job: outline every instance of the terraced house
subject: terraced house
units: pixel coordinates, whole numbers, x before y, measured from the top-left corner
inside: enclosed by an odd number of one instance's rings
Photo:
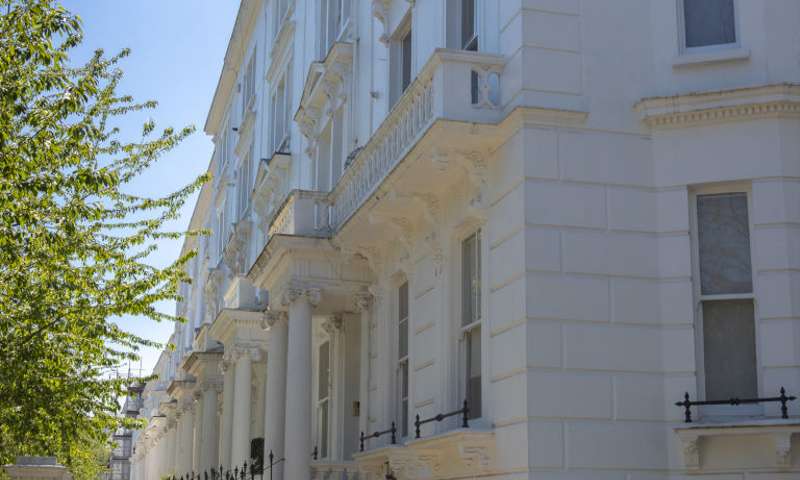
[[[184,249],[198,249],[177,311],[190,320],[174,329],[175,351],[165,351],[143,395],[148,427],[135,435],[134,480],[226,474],[245,465],[263,479],[439,479],[484,478],[555,480],[777,479],[800,478],[800,402],[793,399],[800,387],[800,1],[777,0],[242,0],[205,128],[217,146],[209,167],[214,178],[201,192],[190,225],[213,229],[213,236],[188,240]]]

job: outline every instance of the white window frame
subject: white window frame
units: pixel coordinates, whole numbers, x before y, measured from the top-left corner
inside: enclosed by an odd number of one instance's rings
[[[313,391],[314,399],[315,437],[315,442],[318,449],[318,460],[331,459],[332,449],[332,431],[334,410],[333,409],[333,378],[334,344],[331,338],[330,339],[327,335],[316,344],[314,351],[314,358],[316,367],[313,371],[316,373]],[[320,399],[319,385],[320,365],[320,353],[321,349],[324,344],[328,344],[328,366],[327,389],[327,396]],[[323,428],[323,419],[321,413],[322,405],[327,403],[327,438],[323,438],[322,432]],[[323,439],[325,443],[326,450],[323,449]]]
[[[459,272],[457,277],[458,283],[458,305],[457,309],[458,345],[458,377],[459,407],[467,396],[468,382],[468,368],[469,354],[467,342],[467,336],[480,327],[481,357],[481,389],[480,393],[481,405],[481,411],[479,416],[473,417],[474,411],[470,404],[470,422],[481,422],[486,416],[487,400],[486,389],[486,363],[487,331],[483,321],[485,314],[486,296],[485,281],[486,271],[483,232],[482,228],[477,228],[459,238],[457,244]],[[464,300],[463,277],[464,273],[463,252],[464,244],[471,236],[476,236],[479,243],[477,250],[479,269],[479,291],[480,304],[478,311],[479,317],[468,324],[464,324]]]
[[[753,212],[752,201],[752,186],[748,183],[737,182],[724,184],[694,187],[689,191],[691,231],[692,283],[695,330],[695,351],[697,370],[697,390],[699,399],[706,400],[706,390],[703,321],[703,302],[727,300],[751,300],[753,304],[754,337],[756,357],[756,382],[757,392],[760,397],[763,391],[762,381],[763,377],[760,347],[760,326],[757,301],[755,293],[757,289],[757,276],[755,272]],[[698,197],[705,195],[728,194],[741,193],[746,194],[749,231],[752,291],[748,293],[703,295],[701,289],[699,246],[699,229],[697,205]],[[760,404],[729,406],[728,405],[702,406],[699,411],[701,417],[741,416],[759,416],[764,414],[764,407]],[[725,400],[723,399],[707,399],[711,400]]]
[[[324,60],[327,56],[334,44],[341,39],[349,24],[351,11],[350,0],[319,0],[317,13],[318,49],[318,60]],[[331,22],[331,14],[332,10],[338,17],[338,22]],[[331,10],[331,6],[336,7]]]
[[[480,32],[480,27],[482,0],[446,0],[446,11],[445,26],[446,36],[445,43],[448,48],[470,51],[480,51],[482,46],[482,40]],[[473,24],[473,35],[469,41],[465,43],[463,37],[463,24],[464,20],[463,11],[463,5],[465,1],[470,1],[473,3],[474,15],[472,20]],[[466,48],[472,46],[474,42],[474,48]]]
[[[244,219],[249,210],[252,190],[252,172],[254,153],[254,142],[252,139],[248,150],[241,162],[238,170],[237,189],[239,196],[237,204],[238,208],[237,216],[237,220],[240,221]]]
[[[280,152],[289,147],[291,139],[291,70],[291,63],[289,63],[279,77],[274,88],[271,93],[270,98],[270,149],[272,154]]]
[[[686,47],[686,28],[684,6],[684,0],[676,0],[678,35],[678,50],[679,54],[700,54],[741,48],[740,7],[740,0],[733,0],[734,16],[734,24],[735,42],[724,44],[710,45],[698,47]]]
[[[248,112],[253,110],[255,106],[255,89],[256,77],[255,73],[256,67],[256,48],[254,48],[246,65],[242,80],[242,120],[246,117]]]
[[[393,348],[395,389],[394,394],[395,412],[394,417],[396,424],[398,437],[402,439],[410,437],[411,409],[411,400],[409,392],[411,384],[411,367],[410,360],[411,338],[411,286],[409,280],[405,278],[395,284],[395,302],[393,318],[394,344]],[[406,347],[406,356],[400,356],[400,323],[405,321],[407,330]],[[399,290],[406,286],[406,319],[400,317],[401,298]],[[403,379],[400,374],[405,366],[407,391],[403,392]],[[404,423],[402,410],[404,400],[406,404],[406,419]]]
[[[273,41],[280,32],[284,24],[288,18],[288,15],[291,9],[290,8],[291,4],[293,4],[294,0],[275,0],[275,5],[273,29]]]
[[[410,11],[402,21],[401,21],[391,38],[390,44],[389,81],[389,110],[395,105],[415,80],[414,61],[415,44],[413,35],[412,12]],[[411,49],[409,61],[409,82],[407,86],[403,87],[403,83],[405,56],[403,52],[403,41],[410,35],[411,41]]]

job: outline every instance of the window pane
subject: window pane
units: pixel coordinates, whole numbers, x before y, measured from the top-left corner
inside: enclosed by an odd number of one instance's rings
[[[473,235],[463,241],[462,246],[462,322],[462,326],[471,324],[473,321],[473,303],[472,299],[473,293],[473,287],[472,283],[474,276],[474,259],[475,243],[476,237]]]
[[[325,342],[319,346],[319,375],[318,394],[318,398],[321,399],[328,397],[329,373],[329,342]]]
[[[398,323],[398,359],[405,358],[408,354],[408,320],[404,320]]]
[[[475,0],[462,0],[461,11],[461,47],[465,50],[477,50],[477,39],[474,39],[475,33]]]
[[[735,43],[736,39],[734,13],[734,0],[683,0],[686,44],[686,48]]]
[[[699,258],[702,294],[727,294],[752,292],[748,214],[747,209],[747,197],[745,193],[697,196]]]
[[[703,323],[704,367],[706,390],[706,398],[710,400],[722,400],[732,398],[757,398],[754,315],[753,302],[749,300],[735,300],[733,301],[711,301],[703,302]]]
[[[328,401],[326,400],[320,404],[319,411],[320,426],[319,451],[320,458],[328,458],[328,416]]]
[[[402,52],[401,56],[402,64],[401,92],[404,92],[411,83],[411,68],[412,46],[412,33],[409,29],[409,31],[402,41]]]
[[[407,436],[408,410],[408,391],[409,379],[408,362],[404,361],[399,364],[398,379],[399,406],[400,410],[398,417],[398,421],[400,425],[401,436]]]
[[[475,327],[466,334],[467,361],[466,370],[466,397],[470,411],[469,418],[479,418],[481,415],[481,327]]]
[[[408,283],[406,282],[398,288],[398,293],[399,315],[399,319],[408,318],[408,304],[409,300],[408,295]]]
[[[408,400],[407,398],[402,401],[401,409],[400,424],[399,429],[401,437],[407,437],[408,435],[409,414],[408,413]]]

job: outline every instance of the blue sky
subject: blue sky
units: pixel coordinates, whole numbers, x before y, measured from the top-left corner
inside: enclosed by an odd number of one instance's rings
[[[148,117],[154,119],[158,127],[196,125],[197,132],[163,158],[131,187],[132,192],[143,195],[157,195],[171,192],[188,183],[206,170],[213,148],[211,140],[203,133],[202,129],[219,75],[238,6],[239,0],[61,0],[63,6],[82,17],[85,37],[83,44],[73,52],[73,61],[86,60],[97,47],[111,55],[126,47],[133,51],[120,67],[126,72],[118,92],[132,95],[138,101],[154,99],[159,102],[158,108],[145,114],[126,117],[118,126],[132,138],[140,136],[142,124]],[[119,322],[125,329],[154,340],[166,342],[174,327],[171,322],[157,323],[143,318],[123,318]],[[167,265],[178,256],[182,241],[162,241],[151,260],[155,265]],[[180,219],[172,228],[186,229],[196,198],[192,198],[185,206]],[[142,366],[146,373],[150,371],[158,358],[158,350],[151,349],[143,352]],[[159,309],[174,313],[174,304],[162,304]]]

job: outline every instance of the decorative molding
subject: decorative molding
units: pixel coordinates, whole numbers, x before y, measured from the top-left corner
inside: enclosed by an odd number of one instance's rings
[[[699,125],[768,118],[800,118],[800,84],[778,84],[718,91],[683,94],[673,96],[645,98],[635,104],[633,109],[641,115],[642,121],[652,128],[684,128]]]
[[[289,286],[283,293],[281,299],[282,305],[287,307],[296,301],[306,300],[312,307],[316,307],[321,302],[321,290],[318,288],[301,287],[295,286]]]
[[[353,294],[353,301],[354,307],[357,312],[363,312],[367,311],[371,308],[373,301],[373,296],[370,292],[366,291],[360,291]]]
[[[322,324],[323,329],[329,336],[333,337],[339,333],[340,333],[343,327],[343,318],[341,314],[334,314],[325,320]]]

